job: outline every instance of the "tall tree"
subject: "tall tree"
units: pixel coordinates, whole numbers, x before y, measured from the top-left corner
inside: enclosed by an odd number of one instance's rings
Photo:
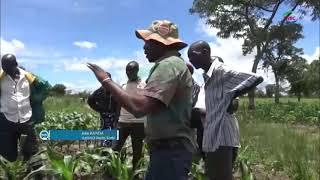
[[[268,84],[268,86],[267,84],[265,88],[266,90],[266,96],[270,98],[273,97],[273,96],[275,92],[275,85],[273,84]]]
[[[220,37],[225,38],[231,37],[244,39],[243,48],[243,54],[246,55],[256,51],[256,55],[254,61],[253,60],[252,72],[256,73],[258,65],[261,61],[269,46],[269,44],[272,39],[271,34],[269,33],[273,25],[278,25],[280,29],[287,21],[289,16],[294,12],[296,16],[302,18],[306,15],[308,11],[311,12],[312,20],[316,20],[320,18],[320,0],[240,0],[194,0],[192,8],[190,10],[191,13],[197,13],[201,18],[205,18],[207,23],[220,31],[216,34]],[[288,12],[281,19],[276,20],[276,16],[279,12],[280,6],[287,6],[289,14]],[[249,109],[254,109],[254,90],[249,95]]]
[[[288,65],[288,68],[286,68],[285,73],[286,78],[289,82],[290,84],[290,88],[289,92],[297,96],[298,97],[298,101],[300,102],[302,95],[302,94],[307,95],[310,93],[310,84],[308,81],[308,73],[309,66],[306,61],[306,60],[300,57],[296,57],[291,60]]]
[[[318,59],[319,60],[314,60],[310,65],[308,69],[308,73],[307,77],[310,90],[312,94],[312,95],[316,96],[320,98],[320,55]]]
[[[54,95],[58,95],[62,96],[66,94],[66,86],[62,84],[58,84],[54,85],[51,89],[51,94]]]
[[[300,24],[290,23],[291,24],[286,24],[282,26],[277,25],[273,25],[270,30],[269,35],[270,33],[270,40],[269,45],[266,49],[266,51],[262,57],[263,63],[263,67],[267,68],[271,67],[274,74],[275,80],[275,103],[279,104],[280,90],[280,81],[283,81],[286,77],[286,71],[289,67],[291,61],[298,59],[303,59],[299,56],[303,54],[303,50],[295,47],[294,45],[299,39],[303,37],[301,33],[302,31],[302,27]]]
[[[266,93],[264,93],[264,91],[260,89],[258,91],[257,89],[256,96],[261,98],[266,97]]]

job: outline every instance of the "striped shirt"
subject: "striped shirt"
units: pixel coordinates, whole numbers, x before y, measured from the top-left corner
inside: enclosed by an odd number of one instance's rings
[[[198,97],[200,90],[201,87],[193,80],[195,79],[192,79],[193,83],[192,96],[192,106],[193,108],[196,104],[198,100]]]
[[[205,85],[205,91],[206,119],[204,123],[203,148],[203,152],[213,152],[220,146],[240,147],[240,138],[238,122],[234,114],[229,114],[227,111],[228,106],[229,106],[233,99],[235,91],[242,90],[247,87],[251,86],[255,83],[259,76],[251,73],[243,73],[234,71],[230,69],[222,63],[217,61],[213,61],[208,72],[203,74]]]

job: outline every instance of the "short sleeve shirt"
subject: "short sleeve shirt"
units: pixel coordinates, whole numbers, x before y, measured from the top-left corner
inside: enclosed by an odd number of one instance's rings
[[[144,117],[138,118],[134,117],[134,115],[129,112],[124,108],[121,108],[119,120],[118,122],[125,123],[144,123],[146,118]],[[131,94],[136,94],[143,89],[145,85],[144,81],[138,80],[136,81],[129,81],[121,87],[128,93]]]
[[[240,147],[240,138],[238,121],[234,115],[227,112],[227,109],[233,99],[235,92],[245,89],[246,87],[250,87],[257,81],[259,77],[255,74],[242,72],[238,72],[231,69],[227,66],[222,63],[215,61],[213,61],[211,66],[208,72],[204,74],[205,86],[205,95],[206,119],[204,123],[203,148],[203,152],[213,152],[220,146]]]
[[[190,145],[194,146],[193,131],[190,127],[190,121],[192,105],[192,90],[193,84],[192,77],[184,61],[175,52],[171,52],[159,59],[151,70],[148,78],[146,81],[146,85],[143,91],[142,90],[143,95],[156,99],[162,102],[166,106],[161,111],[154,113],[148,114],[147,117],[145,132],[147,141],[183,137],[190,141]]]

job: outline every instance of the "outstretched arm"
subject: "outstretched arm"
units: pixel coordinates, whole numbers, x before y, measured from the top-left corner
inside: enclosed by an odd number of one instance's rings
[[[139,94],[135,95],[131,95],[122,89],[119,85],[112,81],[108,74],[102,69],[98,66],[93,64],[88,63],[88,67],[93,71],[96,77],[105,89],[108,89],[113,95],[119,103],[119,104],[136,117],[142,117],[149,113],[156,112],[157,112],[164,107],[164,104],[160,101],[154,98],[153,98]]]
[[[262,83],[264,79],[262,78],[264,77],[259,76],[261,77],[259,77],[250,85],[242,89],[236,90],[235,91],[234,97],[238,97],[243,95],[247,93],[251,90],[253,89],[261,83]]]
[[[225,69],[224,88],[226,92],[224,93],[232,93],[233,95],[233,99],[237,97],[241,96],[247,93],[258,85],[263,82],[263,77],[257,75],[253,73],[238,72],[233,70],[229,69],[225,66]]]
[[[244,73],[226,69],[225,74],[224,85],[225,93],[230,94],[232,95],[230,104],[227,110],[227,112],[231,113],[231,114],[238,110],[238,103],[236,99],[234,98],[236,98],[243,95],[247,93],[258,85],[263,82],[263,77],[257,75],[252,73]]]

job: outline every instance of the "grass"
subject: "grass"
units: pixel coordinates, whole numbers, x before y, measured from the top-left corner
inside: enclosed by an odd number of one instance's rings
[[[281,104],[274,104],[272,99],[256,99],[256,107],[255,111],[248,111],[247,106],[248,106],[248,102],[246,98],[240,100],[241,104],[237,113],[237,117],[242,120],[249,121],[255,121],[275,123],[290,124],[316,125],[320,126],[320,100],[316,99],[305,99],[302,101],[300,103],[291,98],[281,99]]]
[[[74,96],[69,96],[59,97],[51,96],[46,99],[44,103],[44,107],[47,113],[48,112],[75,112],[86,113],[90,113],[95,112],[87,105],[86,101],[83,101],[80,97]]]
[[[317,170],[320,169],[320,160],[318,155],[320,152],[320,143],[319,130],[317,126],[319,122],[320,112],[320,103],[319,99],[311,99],[303,98],[300,103],[294,98],[280,98],[280,104],[274,105],[274,99],[270,98],[256,98],[256,111],[252,112],[247,110],[248,99],[244,96],[240,101],[239,111],[237,113],[241,130],[242,147],[241,149],[242,153],[239,157],[239,162],[244,161],[253,167],[254,174],[258,179],[265,178],[269,176],[280,177],[277,173],[282,172],[285,177],[292,179],[317,179],[318,174]],[[92,113],[93,111],[83,102],[79,98],[73,97],[56,98],[50,97],[45,103],[47,110],[55,112],[73,112]]]
[[[242,170],[242,175],[236,176],[240,179],[248,179],[252,175],[257,179],[283,179],[306,180],[313,180],[320,179],[319,169],[320,171],[320,119],[320,103],[319,99],[302,99],[299,104],[296,98],[280,98],[280,105],[275,105],[273,99],[269,98],[260,98],[256,99],[256,109],[254,112],[246,110],[248,99],[244,97],[240,99],[241,104],[237,113],[237,117],[239,121],[242,147],[239,154],[237,162],[238,172]],[[47,113],[47,118],[41,128],[58,127],[64,124],[63,127],[90,127],[98,127],[98,114],[91,110],[80,98],[71,96],[65,97],[50,97],[44,102]],[[203,163],[198,164],[194,164],[192,170],[193,176],[198,179],[203,177]],[[130,156],[132,153],[129,148],[127,161],[131,163]],[[110,171],[118,172],[119,168],[115,166]],[[246,169],[246,174],[245,176],[242,169]],[[145,168],[147,160],[143,164]],[[145,160],[148,156],[145,153]]]
[[[267,176],[271,173],[282,172],[289,176],[290,179],[309,180],[315,180],[319,178],[320,160],[319,151],[320,153],[320,139],[318,131],[311,133],[308,131],[301,132],[293,126],[289,125],[269,123],[263,123],[259,122],[255,123],[244,123],[240,122],[242,143],[242,148],[247,147],[246,151],[240,159],[249,160],[252,166],[254,165],[261,164],[264,166],[264,172],[270,172],[264,175]]]
[[[284,175],[283,179],[312,180],[320,179],[320,129],[320,103],[319,99],[302,99],[300,103],[294,98],[280,98],[280,104],[274,104],[274,100],[270,98],[260,98],[256,99],[256,110],[253,112],[247,110],[248,98],[241,98],[241,105],[237,114],[240,126],[241,140],[242,146],[241,151],[245,150],[238,159],[247,161],[252,167],[256,167],[254,175],[258,176],[258,179],[278,179],[282,176],[277,173],[282,172]]]
[[[318,103],[319,105],[320,101],[320,98],[301,98],[301,103],[312,103],[310,104]],[[287,103],[289,102],[298,103],[298,99],[294,97],[282,97],[278,100],[280,100],[280,103]],[[274,103],[274,98],[255,98],[255,101],[259,103]],[[240,101],[243,103],[247,104],[248,102],[248,97],[242,97],[241,96]]]

